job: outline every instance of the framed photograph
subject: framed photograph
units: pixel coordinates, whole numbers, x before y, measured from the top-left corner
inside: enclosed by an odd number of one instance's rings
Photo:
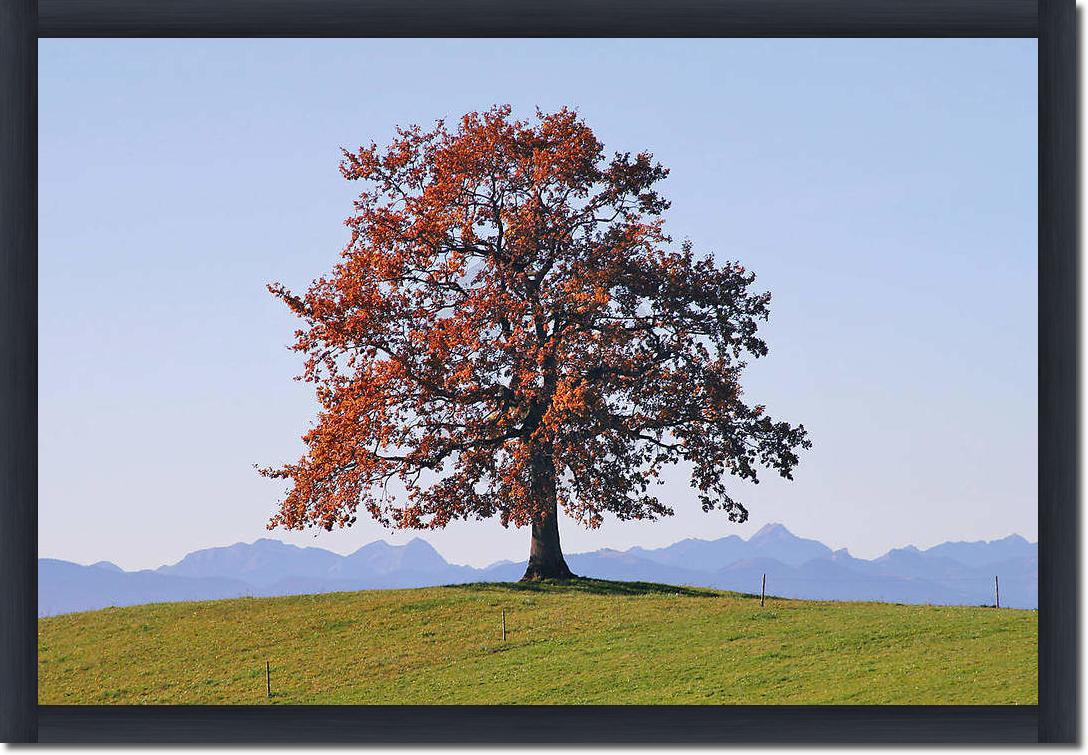
[[[619,3],[320,1],[305,3],[4,0],[0,26],[0,334],[0,518],[0,736],[10,742],[1077,742],[1075,101],[1073,0],[939,2],[744,0]]]

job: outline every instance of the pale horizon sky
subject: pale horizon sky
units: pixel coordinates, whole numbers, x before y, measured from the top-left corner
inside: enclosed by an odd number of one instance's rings
[[[338,174],[339,148],[389,140],[394,128],[509,102],[520,115],[574,105],[610,151],[649,150],[672,171],[664,185],[669,233],[723,259],[739,259],[773,295],[767,357],[753,363],[744,382],[748,398],[782,419],[806,424],[814,443],[790,484],[766,473],[760,486],[732,485],[752,517],[742,526],[701,512],[683,474],[671,474],[664,495],[678,515],[656,523],[607,522],[596,532],[561,522],[564,551],[663,546],[687,537],[749,536],[769,521],[868,559],[895,547],[1037,534],[1036,41],[1022,40],[39,40],[39,556],[149,569],[198,549],[269,537],[346,553],[380,537],[399,544],[421,535],[452,562],[479,565],[527,556],[528,530],[504,530],[495,520],[454,524],[445,531],[389,533],[370,521],[334,533],[265,531],[283,487],[252,468],[296,459],[315,408],[310,386],[292,380],[302,364],[287,348],[297,323],[263,287],[276,279],[297,290],[336,264],[356,188]]]

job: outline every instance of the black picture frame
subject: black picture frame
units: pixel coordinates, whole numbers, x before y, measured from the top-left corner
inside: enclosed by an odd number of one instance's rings
[[[1075,47],[1076,15],[1074,0],[583,0],[195,0],[0,0],[0,395],[0,739],[9,742],[680,742],[1074,742],[1078,740],[1078,545],[1077,449],[1078,377]],[[42,37],[248,37],[386,36],[627,37],[1038,37],[1039,66],[1039,396],[1039,705],[1015,707],[827,706],[434,706],[423,712],[411,706],[206,707],[202,706],[37,706],[36,620],[37,466],[37,38]]]

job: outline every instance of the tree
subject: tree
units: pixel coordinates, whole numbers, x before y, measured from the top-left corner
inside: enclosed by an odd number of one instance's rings
[[[605,155],[602,145],[575,112],[567,109],[518,121],[506,106],[464,116],[455,127],[403,128],[385,150],[374,144],[342,155],[341,173],[365,185],[346,224],[352,232],[339,264],[300,297],[277,283],[268,287],[304,321],[292,348],[307,356],[302,378],[314,384],[321,408],[316,425],[303,437],[307,450],[299,462],[261,472],[292,483],[268,527],[351,526],[360,506],[383,525],[398,528],[441,528],[453,520],[498,516],[503,526],[532,527],[527,579],[571,577],[559,544],[558,507],[588,528],[600,527],[607,512],[622,520],[653,519],[674,513],[650,488],[665,466],[686,460],[703,510],[722,510],[733,521],[745,521],[748,511],[726,491],[726,473],[758,483],[757,467],[772,468],[791,480],[799,448],[810,447],[804,427],[772,420],[761,405],[746,405],[739,380],[747,358],[767,354],[756,323],[767,318],[770,294],[751,291],[754,276],[738,264],[695,255],[690,243],[673,246],[660,217],[670,204],[654,188],[668,173],[649,153]]]

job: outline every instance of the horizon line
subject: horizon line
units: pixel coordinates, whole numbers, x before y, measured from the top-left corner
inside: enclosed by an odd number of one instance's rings
[[[605,546],[592,550],[573,551],[564,555],[573,556],[604,552],[629,553],[634,550],[652,551],[665,549],[684,542],[716,542],[733,538],[748,542],[768,530],[780,528],[796,538],[819,543],[835,554],[843,553],[858,560],[875,561],[893,552],[912,549],[923,553],[945,544],[990,544],[1017,537],[1031,545],[1038,546],[1038,539],[1032,540],[1016,531],[994,539],[956,540],[944,540],[926,548],[920,548],[912,543],[893,547],[872,558],[858,558],[850,553],[849,547],[835,548],[818,539],[799,535],[780,522],[769,522],[746,538],[738,534],[730,534],[715,538],[685,537],[663,546],[648,547],[636,545],[621,549]],[[125,569],[109,558],[100,558],[86,564],[57,556],[38,556],[36,561],[49,560],[62,561],[88,567],[103,563],[112,565],[127,573],[153,571],[179,563],[189,556],[199,552],[231,548],[240,545],[251,546],[265,540],[301,550],[309,549],[320,550],[344,558],[379,542],[395,548],[402,548],[417,540],[424,542],[449,565],[484,570],[499,564],[520,562],[512,559],[498,559],[481,566],[452,562],[432,542],[417,534],[402,544],[392,543],[383,538],[377,538],[361,545],[348,553],[341,553],[318,545],[299,545],[271,537],[257,537],[251,541],[239,540],[229,544],[198,547],[187,552],[177,560],[142,569]]]

